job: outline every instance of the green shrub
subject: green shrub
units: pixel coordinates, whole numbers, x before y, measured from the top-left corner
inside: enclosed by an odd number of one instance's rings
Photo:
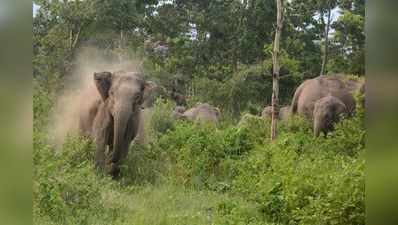
[[[210,178],[210,175],[215,173],[220,159],[224,157],[222,142],[217,132],[214,127],[194,123],[182,122],[177,124],[175,130],[169,132],[160,139],[159,142],[160,148],[168,153],[173,163],[175,163],[174,170],[177,174],[177,179],[181,179],[182,183],[191,183],[197,186],[202,186],[206,184]]]
[[[308,134],[312,134],[313,132],[313,127],[311,123],[306,119],[302,116],[296,115],[292,115],[285,121],[281,121],[277,124],[279,124],[279,132],[281,133]]]
[[[33,84],[34,89],[33,96],[33,127],[36,132],[44,128],[44,127],[49,121],[50,115],[49,115],[52,108],[54,104],[54,98],[50,91],[43,86],[38,81],[34,80],[34,86]]]
[[[252,115],[250,114],[244,114],[239,122],[237,126],[240,130],[242,132],[246,133],[251,143],[263,144],[269,141],[270,136],[270,132],[271,122],[269,119],[265,119],[261,117]]]
[[[76,137],[69,137],[60,152],[55,152],[52,146],[44,144],[39,140],[35,140],[34,159],[34,212],[39,221],[41,219],[51,221],[57,224],[93,224],[94,219],[102,222],[97,224],[108,224],[117,218],[120,210],[118,206],[109,206],[104,201],[104,194],[108,191],[117,188],[110,178],[98,176],[95,172],[93,160],[93,147],[89,141]]]
[[[257,205],[253,204],[249,204],[241,200],[233,198],[229,198],[219,203],[216,208],[216,215],[214,219],[214,224],[227,225],[270,225],[272,224],[267,222],[263,216],[257,209]]]
[[[258,117],[252,116],[246,116],[238,126],[228,126],[221,129],[215,127],[207,124],[199,124],[181,121],[177,122],[175,127],[160,138],[158,143],[158,147],[167,154],[173,167],[171,174],[179,182],[199,187],[206,187],[215,190],[224,191],[229,189],[230,183],[236,173],[237,166],[242,159],[246,157],[255,146],[263,144],[268,136],[267,122]]]
[[[364,131],[361,127],[359,118],[354,118],[345,120],[337,126],[336,131],[332,133],[326,138],[314,138],[307,126],[304,130],[305,124],[299,125],[299,120],[285,124],[282,123],[278,139],[274,142],[270,142],[255,148],[239,167],[238,174],[232,182],[232,191],[238,195],[242,195],[259,205],[257,209],[262,212],[267,220],[283,224],[364,224],[364,163],[363,154],[364,146],[362,142]],[[294,133],[284,131],[292,129],[297,131]]]
[[[143,145],[137,144],[130,146],[129,152],[126,159],[123,160],[121,167],[121,178],[120,183],[125,186],[134,185],[138,186],[148,185],[152,185],[157,184],[163,181],[163,177],[169,166],[169,163],[167,159],[167,155],[161,149],[157,148],[151,143],[147,145]]]
[[[152,134],[157,139],[160,135],[165,133],[165,132],[173,127],[174,120],[172,117],[172,111],[174,110],[175,106],[173,102],[165,100],[158,98],[156,101],[154,106],[152,115],[150,119],[149,125],[149,129],[150,129]]]

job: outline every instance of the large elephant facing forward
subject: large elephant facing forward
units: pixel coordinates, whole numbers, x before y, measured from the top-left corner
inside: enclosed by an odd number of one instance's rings
[[[335,97],[331,100],[326,98],[328,105],[332,101],[334,105],[338,101],[342,103],[345,107],[344,112],[349,115],[352,114],[356,107],[356,102],[354,98],[354,93],[358,91],[363,94],[364,88],[364,81],[360,80],[352,80],[340,75],[329,75],[325,76],[324,75],[304,81],[296,90],[291,105],[291,113],[302,115],[313,121],[314,117],[314,108],[319,99],[329,96]],[[314,131],[316,136],[320,133]],[[333,107],[329,107],[331,110]],[[336,122],[334,119],[332,122]]]
[[[127,156],[130,143],[136,135],[140,117],[139,115],[145,92],[149,90],[150,86],[142,78],[139,74],[132,72],[127,73],[123,72],[121,73],[101,72],[99,73],[94,73],[94,83],[96,88],[89,89],[82,97],[79,126],[82,133],[87,135],[94,139],[96,147],[96,165],[101,168],[105,168],[108,173],[115,177],[119,174],[119,164],[121,159]],[[108,159],[105,152],[107,146],[109,146],[110,157]]]

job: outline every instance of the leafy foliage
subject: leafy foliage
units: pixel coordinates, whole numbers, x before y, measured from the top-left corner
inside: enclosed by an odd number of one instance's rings
[[[192,1],[117,1],[99,0],[77,1],[47,1],[39,0],[34,2],[39,6],[34,18],[34,75],[45,81],[53,76],[61,77],[68,76],[76,65],[74,58],[81,48],[89,46],[97,48],[105,54],[116,55],[119,60],[131,60],[132,55],[139,56],[143,59],[143,69],[149,77],[170,90],[174,88],[179,92],[193,99],[211,102],[237,118],[241,111],[259,111],[252,106],[260,108],[269,103],[270,89],[272,65],[272,58],[270,52],[275,24],[275,4],[273,0],[259,1],[203,1],[199,3]],[[281,43],[281,103],[288,102],[295,89],[303,79],[316,76],[320,71],[324,44],[325,16],[328,9],[332,8],[338,17],[331,24],[333,31],[330,40],[329,62],[327,66],[328,73],[346,73],[364,75],[364,1],[335,1],[313,0],[309,1],[296,0],[286,3],[286,16]]]

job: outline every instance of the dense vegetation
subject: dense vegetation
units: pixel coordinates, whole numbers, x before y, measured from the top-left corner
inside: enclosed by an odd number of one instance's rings
[[[365,218],[364,191],[364,139],[363,114],[362,110],[353,118],[345,120],[338,125],[336,130],[326,137],[314,138],[308,122],[300,118],[293,118],[289,121],[280,123],[280,135],[276,143],[269,140],[269,121],[249,114],[244,115],[239,124],[223,123],[220,128],[181,121],[173,121],[166,113],[173,105],[168,102],[158,101],[149,126],[151,139],[148,145],[142,146],[135,145],[131,147],[130,154],[122,166],[122,179],[115,181],[95,171],[93,160],[93,147],[90,141],[77,137],[69,137],[61,151],[56,152],[46,139],[46,130],[37,129],[34,138],[34,178],[34,212],[35,224],[364,224]],[[35,104],[35,116],[41,116],[47,104]],[[35,100],[44,101],[42,93],[36,91]]]
[[[34,17],[34,62],[34,220],[35,224],[229,224],[365,224],[364,143],[365,134],[363,109],[359,108],[353,118],[343,120],[327,137],[314,138],[309,123],[300,117],[279,123],[279,137],[274,143],[269,140],[270,121],[255,116],[270,100],[272,62],[271,58],[272,40],[276,18],[274,0],[257,1],[253,0],[204,1],[109,0],[60,1],[34,0],[39,7]],[[223,115],[221,123],[218,127],[173,120],[169,114],[175,103],[168,100],[157,100],[148,126],[149,144],[131,146],[130,153],[122,167],[122,178],[116,181],[96,171],[93,163],[94,147],[90,140],[69,135],[60,150],[51,142],[52,130],[48,129],[55,106],[68,80],[79,66],[79,55],[82,50],[95,47],[96,57],[117,63],[138,59],[142,62],[140,68],[148,78],[170,90],[174,89],[188,97],[188,105],[197,101],[208,102],[219,107]],[[295,88],[305,79],[319,75],[324,54],[326,15],[329,9],[334,9],[340,13],[331,23],[332,32],[329,39],[327,73],[347,73],[362,76],[364,72],[364,0],[295,0],[285,1],[286,11],[281,46],[281,104],[288,104]]]

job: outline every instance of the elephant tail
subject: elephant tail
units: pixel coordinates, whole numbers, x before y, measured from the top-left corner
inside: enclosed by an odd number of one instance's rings
[[[301,94],[304,84],[303,82],[296,90],[294,95],[292,99],[290,110],[291,110],[291,114],[293,115],[293,114],[297,113],[298,104],[298,100]]]

